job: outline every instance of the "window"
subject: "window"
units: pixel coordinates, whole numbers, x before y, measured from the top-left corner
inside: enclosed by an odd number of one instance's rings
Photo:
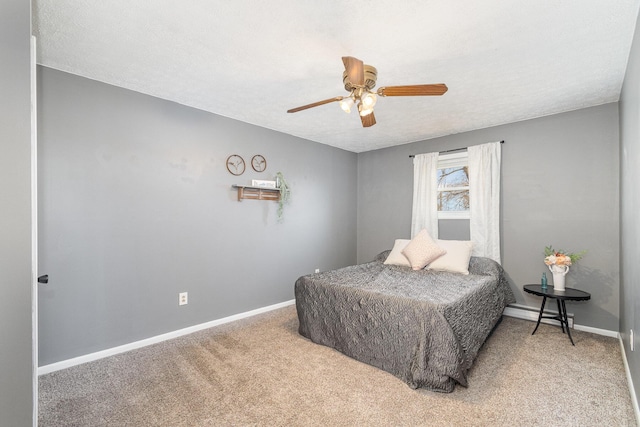
[[[468,162],[468,152],[463,152],[440,155],[438,159],[437,182],[437,195],[438,219],[470,219],[469,204],[469,185]]]

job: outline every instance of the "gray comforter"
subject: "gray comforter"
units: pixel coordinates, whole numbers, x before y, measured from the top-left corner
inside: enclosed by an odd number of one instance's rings
[[[472,257],[468,276],[452,273],[427,270],[414,271],[409,268],[382,264],[388,251],[377,256],[373,262],[301,277],[294,283],[300,334],[319,344],[331,347],[355,359],[382,369],[396,376],[413,388],[421,388],[451,393],[456,383],[467,386],[467,374],[480,348],[501,316],[505,305],[515,301],[501,266],[490,259]]]

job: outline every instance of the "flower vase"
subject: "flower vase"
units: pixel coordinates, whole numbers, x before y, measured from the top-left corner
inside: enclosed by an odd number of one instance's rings
[[[562,292],[565,291],[565,276],[569,271],[569,266],[565,265],[549,265],[548,268],[552,272],[553,280],[554,291]]]

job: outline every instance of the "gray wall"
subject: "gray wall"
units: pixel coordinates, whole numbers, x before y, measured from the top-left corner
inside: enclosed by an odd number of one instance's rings
[[[638,336],[640,332],[640,257],[640,222],[637,217],[640,210],[640,57],[640,21],[638,21],[628,64],[620,102],[621,170],[621,223],[620,233],[621,273],[620,305],[621,313],[620,330],[635,389],[636,395],[640,397],[640,340]],[[634,329],[635,341],[635,352],[630,352],[630,329]]]
[[[502,254],[503,265],[510,278],[518,303],[539,307],[540,299],[523,294],[522,285],[538,282],[546,267],[542,263],[544,246],[551,244],[557,248],[573,251],[588,249],[588,255],[575,266],[567,277],[567,286],[582,289],[592,294],[592,301],[570,304],[569,311],[575,313],[576,323],[617,332],[619,325],[619,140],[618,111],[617,102],[596,107],[429,140],[359,154],[358,162],[358,262],[364,262],[383,250],[390,248],[395,238],[408,238],[410,230],[413,180],[413,165],[408,155],[463,147],[505,139],[502,149],[502,198],[501,202]],[[457,239],[462,232],[455,232],[448,223],[441,238]],[[460,221],[459,226],[466,232],[467,222]]]
[[[31,292],[31,174],[30,47],[30,2],[22,0],[8,0],[0,3],[0,56],[2,63],[0,70],[0,144],[2,151],[0,159],[0,287],[2,294],[0,301],[0,424],[8,426],[27,426],[32,424],[32,353]]]
[[[293,299],[293,282],[301,275],[348,265],[356,262],[356,154],[243,123],[159,99],[46,68],[39,68],[39,101],[40,271],[50,274],[50,283],[39,290],[39,364],[43,365]],[[283,223],[277,223],[275,201],[238,200],[231,184],[250,184],[252,179],[271,179],[281,170],[292,188],[292,202],[285,207]],[[239,178],[228,173],[224,162],[230,154],[240,154],[248,163],[253,155],[262,154],[268,161],[267,171],[259,174],[249,169]],[[189,305],[178,307],[178,292],[189,292]]]

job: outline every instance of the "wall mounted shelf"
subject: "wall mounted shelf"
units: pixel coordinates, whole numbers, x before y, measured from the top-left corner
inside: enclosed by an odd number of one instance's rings
[[[280,190],[275,188],[255,187],[250,186],[232,185],[232,189],[233,188],[237,189],[238,201],[241,201],[242,199],[265,200],[269,200],[276,201],[280,200]]]

